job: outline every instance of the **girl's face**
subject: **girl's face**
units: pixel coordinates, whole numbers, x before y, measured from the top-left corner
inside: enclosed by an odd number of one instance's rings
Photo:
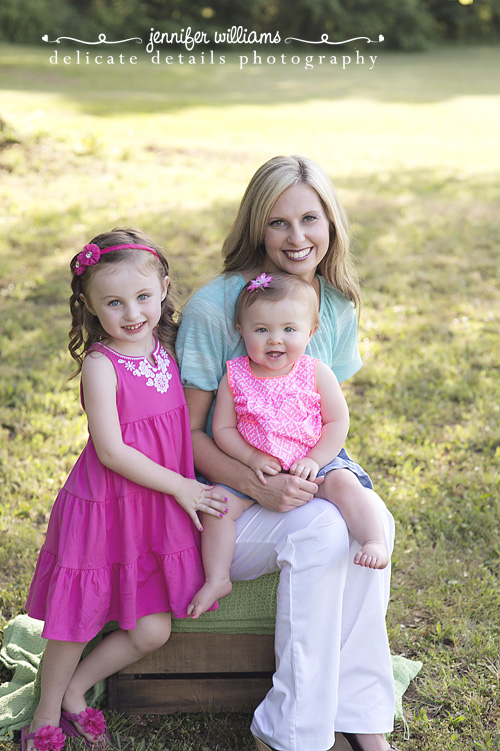
[[[109,338],[107,344],[122,354],[135,355],[149,355],[154,347],[153,332],[161,316],[161,301],[165,298],[169,281],[168,277],[161,279],[155,270],[142,271],[137,264],[124,262],[116,265],[103,266],[95,271],[89,285],[86,296],[82,296],[87,307],[92,314],[96,315]]]
[[[283,191],[271,210],[264,238],[264,243],[267,255],[266,270],[282,271],[299,276],[312,283],[317,267],[328,251],[330,240],[330,227],[328,219],[317,192],[308,183],[299,183]]]
[[[289,372],[295,363],[304,353],[306,347],[317,327],[313,320],[313,315],[309,304],[298,300],[286,299],[280,301],[258,301],[242,312],[242,322],[237,327],[244,340],[254,375],[269,377],[283,375]]]

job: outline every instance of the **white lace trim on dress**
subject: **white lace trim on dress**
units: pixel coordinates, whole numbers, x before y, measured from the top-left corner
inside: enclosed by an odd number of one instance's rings
[[[168,370],[170,364],[170,360],[167,354],[161,349],[154,354],[157,364],[156,368],[151,364],[147,358],[144,358],[138,363],[131,359],[119,359],[117,363],[124,364],[127,370],[131,372],[134,376],[147,378],[146,385],[153,387],[160,393],[164,393],[168,390],[170,380],[173,376]]]

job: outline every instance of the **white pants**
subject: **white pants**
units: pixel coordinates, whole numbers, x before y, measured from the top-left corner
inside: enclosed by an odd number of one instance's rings
[[[233,580],[248,580],[272,571],[280,571],[275,639],[276,667],[272,687],[255,712],[251,728],[253,733],[279,751],[327,751],[334,743],[334,732],[375,733],[389,732],[393,728],[394,708],[394,684],[385,620],[389,596],[390,566],[382,570],[365,569],[351,563],[360,544],[350,538],[343,518],[334,505],[321,499],[315,499],[304,506],[286,513],[271,512],[254,503],[238,520],[236,549],[230,573]],[[369,491],[379,506],[389,551],[393,551],[394,521],[382,501],[373,491]]]

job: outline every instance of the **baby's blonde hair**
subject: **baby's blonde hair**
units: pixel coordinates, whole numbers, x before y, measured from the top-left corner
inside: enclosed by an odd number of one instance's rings
[[[307,306],[310,310],[313,325],[317,326],[319,322],[319,309],[318,298],[313,286],[300,277],[285,273],[279,272],[271,274],[269,285],[265,287],[261,286],[252,290],[248,288],[252,285],[247,283],[241,290],[237,299],[235,311],[235,325],[241,325],[245,311],[258,302],[279,302],[290,298]]]

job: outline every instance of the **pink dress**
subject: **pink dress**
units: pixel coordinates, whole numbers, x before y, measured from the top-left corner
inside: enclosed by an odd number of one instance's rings
[[[108,621],[117,620],[122,629],[134,629],[139,617],[161,612],[172,612],[176,618],[185,617],[188,604],[205,581],[199,551],[200,535],[188,515],[171,496],[145,488],[106,468],[100,463],[91,436],[58,496],[52,510],[45,542],[39,556],[27,603],[29,616],[45,621],[43,636],[50,639],[83,642],[92,639]],[[117,406],[124,442],[140,451],[159,464],[190,478],[194,477],[190,428],[187,409],[176,363],[157,342],[153,355],[156,364],[152,365],[147,358],[122,355],[99,343],[93,347],[108,357],[114,366],[118,378]]]
[[[304,354],[286,375],[267,378],[258,378],[252,373],[248,356],[239,357],[227,362],[228,383],[234,400],[237,417],[237,428],[247,443],[279,459],[284,470],[288,470],[296,459],[303,458],[320,439],[322,426],[320,396],[316,388],[315,375],[316,359]]]

